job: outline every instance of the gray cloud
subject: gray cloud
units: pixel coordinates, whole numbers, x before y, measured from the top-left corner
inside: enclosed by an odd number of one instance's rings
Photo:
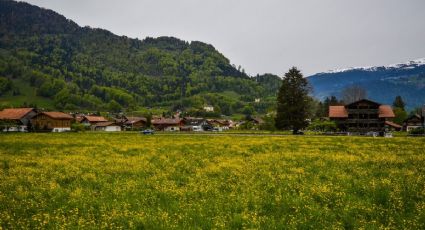
[[[197,40],[212,44],[235,64],[243,66],[249,74],[271,72],[282,76],[291,66],[298,66],[307,75],[339,67],[382,65],[401,62],[425,56],[425,0],[358,0],[354,1],[342,0],[244,0],[122,0],[118,1],[106,0],[26,0],[26,2],[54,10],[73,20],[82,26],[100,27],[117,34],[142,39],[147,36],[174,36],[188,41]]]

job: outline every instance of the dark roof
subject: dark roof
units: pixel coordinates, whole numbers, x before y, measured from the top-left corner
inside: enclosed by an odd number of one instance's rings
[[[9,120],[19,120],[26,116],[29,113],[35,109],[31,108],[9,108],[1,111],[0,112],[0,119]]]
[[[366,102],[374,104],[380,106],[378,105],[382,105],[381,104],[371,100],[367,99],[360,99],[360,100],[347,104],[344,106],[348,107],[354,104],[356,104],[362,102]]]

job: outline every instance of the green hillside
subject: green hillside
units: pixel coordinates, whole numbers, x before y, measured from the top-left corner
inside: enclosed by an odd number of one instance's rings
[[[73,110],[77,109],[113,111],[142,109],[148,107],[164,107],[170,109],[199,110],[204,104],[211,104],[224,114],[242,113],[248,107],[262,114],[274,105],[274,96],[281,80],[275,75],[267,75],[249,77],[240,67],[236,68],[228,59],[211,45],[196,41],[188,42],[171,37],[148,38],[141,40],[115,35],[106,30],[82,27],[55,12],[25,3],[12,1],[0,1],[0,106],[27,104],[66,110]],[[261,103],[254,103],[255,98],[262,98]]]

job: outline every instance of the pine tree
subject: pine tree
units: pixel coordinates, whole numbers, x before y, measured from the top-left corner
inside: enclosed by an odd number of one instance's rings
[[[299,130],[306,127],[307,125],[306,119],[308,118],[308,114],[309,98],[308,94],[310,90],[307,80],[303,76],[299,70],[295,66],[288,71],[282,81],[282,84],[279,90],[277,100],[277,114],[275,120],[275,124],[277,129],[281,130],[288,129],[292,129],[294,134],[298,133]]]
[[[394,99],[393,105],[394,107],[402,109],[404,112],[405,110],[405,102],[403,100],[401,96],[396,96],[395,101]]]

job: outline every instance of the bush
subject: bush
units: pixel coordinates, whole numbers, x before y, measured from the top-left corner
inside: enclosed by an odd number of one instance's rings
[[[331,121],[325,121],[315,120],[317,121],[314,121],[308,126],[308,130],[314,131],[327,132],[333,132],[337,131],[337,126],[335,122]]]
[[[423,128],[418,128],[414,129],[408,132],[411,134],[417,135],[420,134],[418,135],[422,134],[425,134],[425,129]]]
[[[89,127],[83,124],[79,123],[73,123],[71,126],[71,128],[72,130],[77,132],[84,131],[85,131],[89,129]]]

